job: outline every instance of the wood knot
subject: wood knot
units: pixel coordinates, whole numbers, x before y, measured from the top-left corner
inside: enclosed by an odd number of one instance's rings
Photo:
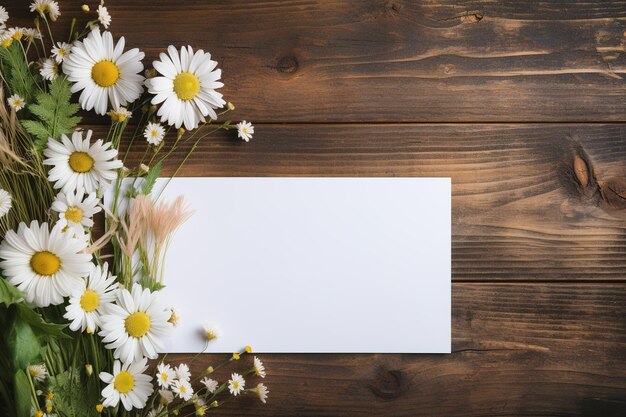
[[[298,62],[296,58],[292,56],[287,56],[279,59],[276,66],[276,70],[281,73],[288,74],[294,73],[298,70],[299,66]]]
[[[587,164],[583,158],[580,155],[576,154],[573,157],[573,170],[576,178],[578,182],[581,186],[586,187],[589,183],[589,169]]]
[[[400,6],[394,2],[387,2],[385,5],[385,9],[387,13],[391,14],[395,14],[399,13],[400,9]]]
[[[483,19],[484,15],[482,13],[478,12],[467,12],[460,17],[461,22],[464,23],[475,23],[479,22]]]
[[[408,389],[408,381],[404,373],[399,370],[380,370],[374,382],[366,387],[375,395],[385,401],[392,401],[402,396]]]

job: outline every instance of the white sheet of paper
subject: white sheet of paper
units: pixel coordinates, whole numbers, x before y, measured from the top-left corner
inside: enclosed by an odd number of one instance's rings
[[[168,252],[163,299],[176,308],[181,318],[167,344],[166,352],[199,352],[204,346],[201,328],[206,322],[218,325],[222,336],[208,344],[207,352],[234,352],[249,344],[258,352],[312,352],[449,353],[451,348],[451,185],[450,178],[174,178],[163,191],[163,198],[174,198],[182,194],[196,212],[175,234]],[[166,180],[159,180],[158,189]]]

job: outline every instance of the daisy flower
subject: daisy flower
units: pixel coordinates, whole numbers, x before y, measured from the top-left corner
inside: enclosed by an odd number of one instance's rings
[[[70,44],[63,42],[57,42],[56,46],[53,47],[51,52],[53,56],[57,63],[61,64],[69,55],[72,47]]]
[[[40,16],[45,17],[44,13],[47,13],[52,21],[56,21],[60,15],[59,6],[57,1],[47,0],[36,0],[31,3],[30,8],[30,12],[36,12],[40,14]]]
[[[30,365],[28,368],[29,375],[33,378],[33,380],[40,382],[46,379],[48,375],[48,372],[46,366],[42,363],[43,364]]]
[[[88,333],[94,333],[101,325],[101,316],[115,300],[118,284],[115,277],[108,272],[108,264],[105,262],[103,266],[94,266],[87,280],[83,280],[81,284],[76,286],[71,293],[68,306],[66,308],[66,312],[63,317],[71,321],[70,326],[70,330],[84,332],[86,329]]]
[[[85,140],[82,136],[82,132],[73,132],[71,140],[63,134],[60,141],[49,139],[47,149],[43,152],[47,158],[43,164],[54,166],[49,172],[48,178],[51,182],[55,182],[54,188],[60,188],[66,192],[73,191],[82,188],[88,193],[96,191],[101,183],[107,183],[116,178],[116,170],[122,167],[122,162],[115,159],[117,155],[117,150],[112,148],[111,142],[105,143],[100,139],[90,146],[92,131],[88,129]]]
[[[245,381],[244,379],[240,374],[236,373],[232,373],[231,378],[228,382],[228,387],[230,392],[233,396],[237,396],[238,395],[244,390],[245,386]]]
[[[113,367],[113,374],[105,372],[101,372],[99,376],[102,381],[108,385],[102,390],[101,394],[104,399],[103,406],[108,407],[116,407],[121,400],[123,406],[125,410],[129,411],[133,408],[141,409],[145,407],[147,401],[153,390],[150,376],[143,373],[147,370],[147,359],[143,358],[135,362],[121,364],[119,360],[115,360]]]
[[[193,393],[193,389],[189,382],[184,380],[175,380],[172,386],[173,393],[177,394],[179,398],[183,399],[184,401],[188,401],[192,397]]]
[[[157,372],[156,376],[158,385],[163,388],[169,388],[173,381],[176,376],[174,371],[169,364],[160,363],[157,368]]]
[[[157,351],[162,348],[161,341],[172,325],[168,321],[170,313],[158,299],[158,292],[152,292],[148,289],[144,289],[138,284],[134,284],[130,293],[127,289],[122,289],[118,292],[117,303],[109,306],[106,314],[101,317],[102,327],[100,334],[107,349],[114,349],[113,356],[126,362],[135,361],[145,357],[153,359],[158,356]]]
[[[189,368],[187,364],[181,363],[175,368],[176,378],[180,380],[187,381],[191,380],[190,379],[191,374]]]
[[[10,194],[10,193],[5,190],[0,188],[0,218],[4,217],[10,210],[12,207],[12,198]]]
[[[160,404],[165,406],[173,402],[174,399],[173,394],[171,391],[163,389],[164,390],[159,390],[159,400]]]
[[[107,114],[111,119],[114,122],[119,123],[123,122],[132,117],[132,113],[127,109],[124,107],[119,107],[115,109],[108,112],[107,113]]]
[[[27,28],[25,29],[24,30],[24,36],[29,42],[33,42],[36,39],[42,39],[42,37],[41,33],[38,29],[34,28]]]
[[[18,27],[14,27],[10,29],[9,28],[8,32],[12,39],[16,41],[20,41],[24,35],[25,28]]]
[[[56,226],[50,231],[47,223],[40,224],[35,220],[28,226],[24,223],[20,223],[17,232],[10,230],[6,232],[5,239],[0,245],[0,258],[5,260],[0,262],[0,267],[9,282],[25,293],[25,299],[39,307],[45,307],[51,304],[56,305],[63,303],[63,297],[69,296],[74,288],[82,284],[84,276],[88,275],[92,266],[90,255],[82,253],[86,246],[86,242],[62,231],[62,227]]]
[[[42,67],[40,71],[41,76],[46,80],[55,80],[58,75],[58,64],[53,59],[49,58],[43,61]]]
[[[9,19],[9,15],[5,7],[1,6],[0,7],[0,26],[4,25],[8,20]]]
[[[7,102],[11,109],[17,112],[18,111],[25,107],[25,101],[22,97],[17,94],[14,94],[8,98]]]
[[[269,392],[268,388],[262,383],[259,383],[252,391],[257,394],[258,398],[260,399],[262,403],[266,403]]]
[[[157,113],[161,117],[161,121],[179,128],[184,124],[186,130],[195,129],[200,122],[204,122],[207,115],[212,119],[218,119],[215,109],[223,107],[225,103],[221,94],[215,91],[224,85],[219,80],[221,76],[221,70],[216,68],[218,62],[211,60],[210,54],[201,50],[194,52],[190,46],[181,48],[180,52],[171,44],[168,48],[168,55],[161,52],[159,61],[154,61],[153,66],[161,76],[148,79],[146,83],[149,93],[156,95],[152,100],[152,104],[162,104]]]
[[[4,32],[0,31],[0,46],[3,47],[10,47],[13,41],[13,40],[7,30]]]
[[[97,11],[98,17],[98,21],[106,28],[108,28],[111,22],[111,17],[106,7],[101,4],[100,6],[99,4]]]
[[[266,373],[265,368],[262,361],[258,358],[255,355],[253,363],[253,371],[257,377],[258,376],[264,378],[266,377]]]
[[[82,90],[79,99],[81,106],[86,110],[94,109],[97,114],[104,115],[107,110],[107,105],[109,101],[112,108],[117,108],[135,100],[140,96],[143,90],[142,85],[144,78],[141,74],[144,68],[141,61],[145,55],[136,48],[123,53],[125,40],[122,36],[115,45],[110,32],[106,31],[101,34],[100,30],[96,28],[82,41],[75,42],[68,57],[64,59],[63,70],[73,84],[72,91],[74,93]]]
[[[209,393],[213,394],[217,390],[218,386],[219,385],[217,381],[207,377],[204,377],[200,382],[204,385]]]
[[[157,146],[161,143],[165,135],[165,131],[161,124],[157,123],[149,122],[146,127],[143,134],[147,141],[151,144]]]
[[[51,209],[59,213],[59,221],[56,223],[64,227],[71,227],[76,229],[82,233],[84,227],[91,228],[94,223],[92,219],[93,215],[101,211],[101,207],[98,207],[99,200],[95,192],[85,195],[81,188],[75,191],[65,192],[61,191],[56,197],[52,204]]]
[[[254,133],[254,127],[252,123],[244,121],[241,122],[236,124],[237,129],[238,133],[238,137],[247,142],[251,139]]]
[[[219,332],[216,326],[204,326],[204,334],[205,338],[209,341],[216,339],[219,337]]]

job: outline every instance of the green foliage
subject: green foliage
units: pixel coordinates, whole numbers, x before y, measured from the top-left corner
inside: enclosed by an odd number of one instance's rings
[[[39,356],[40,346],[38,338],[30,325],[19,318],[17,314],[13,314],[13,319],[6,335],[6,341],[9,351],[10,358],[14,369],[24,369],[30,364],[34,363]]]
[[[162,161],[159,161],[152,167],[146,176],[142,185],[142,194],[147,195],[151,193],[157,179],[158,178],[162,168]]]
[[[21,293],[16,287],[12,285],[7,281],[4,278],[0,277],[0,304],[4,304],[7,306],[20,302],[23,298]]]
[[[39,337],[51,336],[63,339],[71,339],[71,337],[62,331],[67,327],[67,324],[60,324],[48,322],[43,319],[42,316],[29,307],[22,303],[16,306],[19,318],[24,322],[31,326],[37,333]]]
[[[18,94],[28,102],[32,100],[38,88],[37,84],[40,80],[39,74],[33,72],[24,58],[22,48],[18,42],[14,42],[8,47],[4,48],[0,48],[0,71],[3,75],[3,77],[8,85],[11,94],[4,95]]]
[[[55,393],[55,406],[59,414],[68,417],[89,417],[97,415],[94,405],[98,403],[98,392],[89,389],[87,384],[81,382],[81,378],[78,371],[75,368],[74,371],[67,370],[56,375],[49,377],[49,390]]]
[[[70,102],[71,96],[71,86],[65,77],[60,76],[51,82],[49,92],[40,92],[36,98],[37,103],[29,105],[28,110],[39,120],[22,120],[21,122],[25,129],[36,138],[35,142],[36,148],[40,150],[44,148],[49,138],[59,139],[61,135],[70,133],[79,122],[81,118],[75,115],[79,108],[79,104]]]
[[[20,370],[15,373],[13,381],[15,389],[13,393],[14,397],[16,416],[31,416],[31,388],[29,378],[25,371],[26,370]]]

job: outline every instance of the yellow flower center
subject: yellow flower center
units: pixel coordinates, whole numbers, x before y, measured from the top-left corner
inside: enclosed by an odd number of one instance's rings
[[[173,82],[174,87],[173,88],[177,96],[181,100],[190,100],[194,98],[200,90],[200,82],[197,76],[191,73],[187,72],[180,72],[175,78]]]
[[[73,207],[68,207],[65,213],[65,217],[66,219],[75,223],[80,223],[82,219],[83,215],[83,210],[76,206],[71,206]]]
[[[125,327],[128,334],[133,337],[138,338],[142,337],[147,334],[150,329],[151,325],[150,317],[144,312],[139,311],[129,315],[125,321]]]
[[[10,37],[6,37],[0,42],[0,46],[4,47],[8,47],[12,45],[13,39]]]
[[[61,266],[61,262],[58,256],[48,251],[41,251],[35,253],[32,257],[30,261],[30,265],[33,271],[39,275],[50,276],[54,274],[59,270]]]
[[[168,379],[168,374],[166,372],[162,372],[164,373],[161,373],[161,380],[163,381],[167,381]]]
[[[92,68],[91,74],[92,78],[96,84],[102,87],[109,87],[115,84],[120,77],[120,73],[118,67],[112,62],[107,60],[103,60],[95,64]]]
[[[232,384],[233,389],[236,390],[239,388],[239,382],[237,381],[233,381]]]
[[[92,168],[94,164],[94,160],[88,153],[84,152],[74,151],[70,156],[69,160],[69,164],[71,168],[74,172],[83,173],[89,172]]]
[[[134,379],[130,373],[126,371],[120,371],[116,376],[114,380],[114,388],[120,393],[125,394],[131,391],[135,384]]]
[[[88,289],[83,294],[80,299],[80,304],[82,309],[86,312],[91,312],[95,310],[99,305],[99,298],[96,292]]]
[[[179,388],[179,390],[181,393],[185,393],[187,390],[185,386],[183,385],[182,384]]]
[[[15,31],[12,35],[12,37],[13,39],[18,41],[22,38],[23,34],[21,31]]]

